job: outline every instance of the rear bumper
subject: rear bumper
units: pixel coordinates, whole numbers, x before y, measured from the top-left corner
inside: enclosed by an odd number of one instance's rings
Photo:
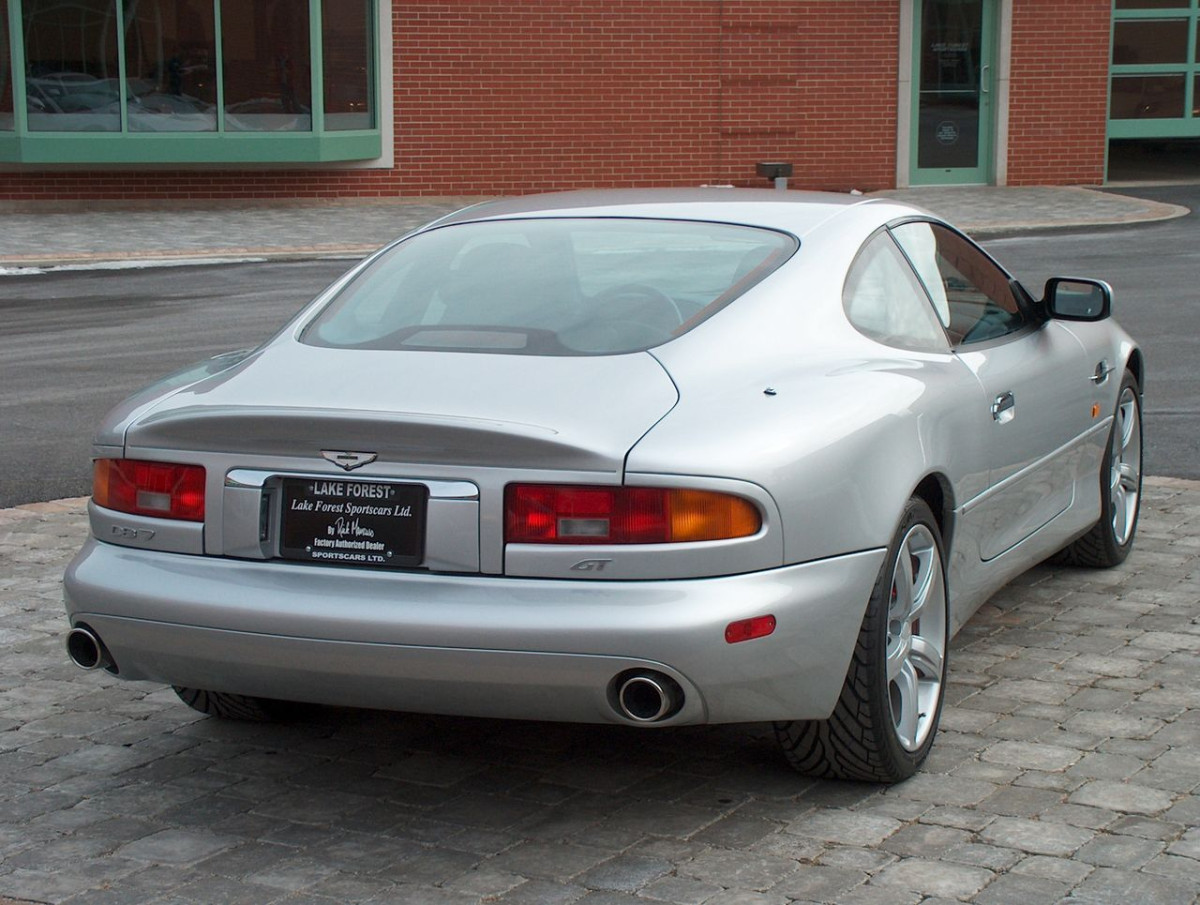
[[[627,722],[612,708],[612,679],[626,669],[651,668],[668,674],[684,688],[684,707],[659,725],[826,717],[833,709],[884,552],[875,550],[789,567],[728,577],[667,581],[572,581],[388,572],[159,553],[88,541],[67,570],[64,586],[69,620],[91,626],[111,652],[120,676],[211,690],[317,703],[475,716],[592,722]],[[773,614],[778,624],[772,636],[730,645],[723,638],[729,621]]]

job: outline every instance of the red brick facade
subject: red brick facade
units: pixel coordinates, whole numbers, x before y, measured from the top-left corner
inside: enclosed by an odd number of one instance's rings
[[[753,175],[756,160],[793,161],[795,187],[869,190],[895,186],[900,47],[899,0],[718,0],[538,0],[393,0],[394,168],[223,169],[6,172],[0,175],[0,200],[179,199],[189,200],[503,194],[584,187],[633,185],[766,184]],[[1103,175],[1109,0],[1015,0],[1008,171],[1010,183],[1100,182]]]
[[[1111,13],[1111,0],[1014,0],[1009,118],[1008,185],[1066,184],[1098,184],[1104,180],[1108,99],[1108,78]]]

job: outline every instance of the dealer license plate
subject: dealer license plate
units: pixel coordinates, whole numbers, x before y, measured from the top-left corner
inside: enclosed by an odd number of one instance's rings
[[[424,485],[317,478],[283,479],[280,557],[289,559],[326,564],[398,568],[419,565],[423,558],[428,489]]]

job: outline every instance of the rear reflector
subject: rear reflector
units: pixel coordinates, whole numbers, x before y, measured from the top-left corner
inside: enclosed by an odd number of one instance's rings
[[[200,466],[133,460],[99,459],[94,463],[93,502],[102,507],[130,514],[191,521],[203,521],[205,512],[205,469]]]
[[[776,627],[776,618],[772,615],[766,615],[730,623],[725,630],[725,639],[727,643],[732,644],[767,636],[773,633]]]
[[[758,507],[744,498],[711,491],[639,487],[616,487],[575,485],[512,484],[506,488],[506,541],[510,543],[553,544],[636,544],[675,543],[738,538],[756,534],[762,526]]]

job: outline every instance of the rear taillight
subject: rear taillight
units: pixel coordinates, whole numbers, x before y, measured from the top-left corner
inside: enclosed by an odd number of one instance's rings
[[[205,469],[200,466],[121,459],[99,459],[94,463],[93,500],[99,506],[125,513],[180,520],[203,521],[205,510]]]
[[[762,526],[758,508],[745,498],[719,492],[645,487],[615,487],[574,485],[513,484],[506,488],[506,541],[510,543],[554,544],[637,544],[690,542],[737,538],[756,534]]]

